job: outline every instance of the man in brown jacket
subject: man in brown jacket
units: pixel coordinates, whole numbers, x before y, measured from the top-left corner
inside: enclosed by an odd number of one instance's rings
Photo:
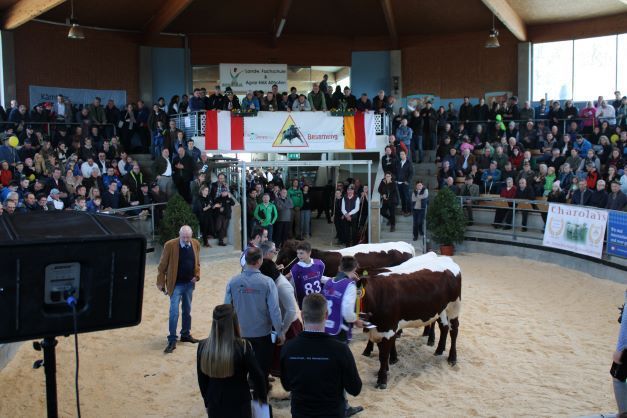
[[[198,343],[197,339],[193,338],[190,333],[191,325],[191,310],[192,296],[195,284],[200,279],[200,270],[199,259],[200,245],[198,241],[192,238],[193,233],[190,226],[184,224],[179,231],[179,237],[166,242],[163,251],[158,268],[157,288],[161,291],[170,296],[169,329],[168,344],[164,352],[171,353],[176,348],[177,336],[177,328],[179,313],[179,304],[182,304],[182,325],[180,342]]]

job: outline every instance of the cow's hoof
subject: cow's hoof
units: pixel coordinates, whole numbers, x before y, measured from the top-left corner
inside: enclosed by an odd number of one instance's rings
[[[434,354],[436,356],[441,356],[443,353],[443,351],[437,350],[436,350]]]
[[[390,358],[389,363],[391,364],[389,365],[393,365],[397,363],[398,363],[399,359],[398,361],[398,358]]]
[[[448,359],[448,364],[452,367],[456,365],[457,363],[457,361],[455,360]]]
[[[427,341],[427,346],[434,346],[435,342],[436,341],[429,341],[431,340]]]
[[[371,351],[364,351],[363,350],[362,355],[366,357],[370,357],[371,355]]]
[[[377,389],[378,389],[382,390],[387,389],[387,384],[383,383],[377,383],[375,387]]]

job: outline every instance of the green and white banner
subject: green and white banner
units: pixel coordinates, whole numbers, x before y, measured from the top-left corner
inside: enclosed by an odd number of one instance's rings
[[[608,211],[594,208],[572,205],[555,204],[551,203],[548,210],[546,225],[543,241],[543,245],[550,247],[566,250],[585,255],[601,258],[603,247],[606,227],[608,219]]]

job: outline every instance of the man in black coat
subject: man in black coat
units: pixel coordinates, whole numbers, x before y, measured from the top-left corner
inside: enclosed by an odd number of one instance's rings
[[[592,193],[587,205],[599,208],[606,208],[608,200],[608,194],[606,191],[606,182],[601,179],[597,181],[596,188]]]
[[[403,215],[408,216],[411,212],[411,203],[409,190],[409,186],[413,179],[414,174],[413,165],[407,158],[405,151],[399,151],[400,159],[398,162],[396,171],[397,175],[396,181],[398,185]]]
[[[428,101],[425,108],[421,109],[420,115],[423,119],[424,137],[424,149],[428,150],[432,150],[436,148],[437,118],[437,114],[430,101]]]
[[[362,383],[352,354],[348,346],[336,337],[325,333],[325,323],[328,317],[327,302],[324,296],[316,292],[304,298],[302,311],[304,331],[295,338],[287,342],[281,352],[281,382],[284,389],[291,392],[291,413],[293,417],[319,416],[332,417],[341,417],[350,416],[361,410],[361,408],[346,408],[344,391],[356,397],[361,391]]]
[[[194,162],[183,147],[179,147],[177,154],[173,159],[172,163],[173,167],[173,180],[178,192],[187,202],[191,204],[190,182],[193,180]]]

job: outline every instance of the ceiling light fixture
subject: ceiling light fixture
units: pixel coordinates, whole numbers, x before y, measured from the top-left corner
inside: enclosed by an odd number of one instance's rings
[[[286,22],[286,18],[282,18],[279,23],[275,36],[278,38],[280,37],[283,29]]]
[[[495,18],[493,13],[492,20],[492,28],[489,33],[489,37],[485,44],[485,48],[496,48],[500,47],[500,42],[499,44],[498,38],[499,32],[495,28]]]
[[[74,17],[74,0],[71,0],[71,14],[69,22],[71,26],[67,36],[70,39],[82,40],[85,39],[85,35],[83,29],[79,26],[78,22]]]

